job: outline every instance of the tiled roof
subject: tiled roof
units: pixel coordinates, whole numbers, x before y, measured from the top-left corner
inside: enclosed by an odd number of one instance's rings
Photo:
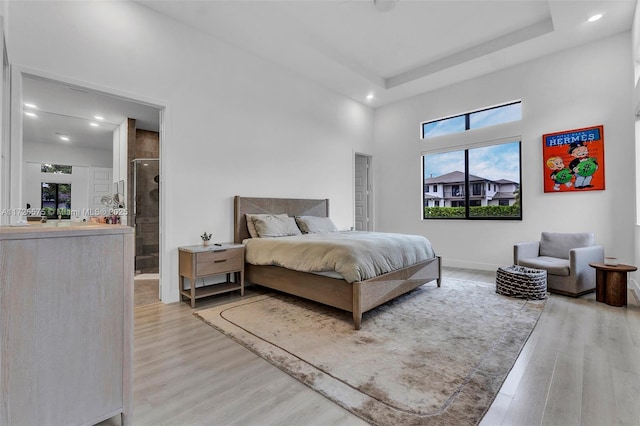
[[[424,179],[424,184],[441,184],[460,183],[464,183],[465,179],[465,173],[460,171],[455,171],[438,176]],[[469,179],[470,182],[476,182],[480,181],[493,182],[500,184],[511,184],[509,183],[517,184],[517,182],[510,181],[505,179],[493,180],[470,174]]]

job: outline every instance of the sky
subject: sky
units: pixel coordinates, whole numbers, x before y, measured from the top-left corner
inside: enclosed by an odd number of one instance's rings
[[[478,148],[469,149],[469,173],[477,176],[494,180],[506,179],[515,182],[520,183],[520,151],[519,140],[509,143]],[[424,168],[425,178],[435,177],[455,171],[465,172],[464,159],[464,150],[455,151],[443,153],[424,155]]]
[[[469,129],[476,129],[493,125],[519,120],[521,119],[521,103],[516,103],[469,113]],[[465,114],[437,120],[423,124],[423,138],[426,139],[447,134],[465,131]]]

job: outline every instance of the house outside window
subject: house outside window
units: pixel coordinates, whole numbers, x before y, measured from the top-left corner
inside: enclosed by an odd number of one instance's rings
[[[423,155],[424,188],[435,185],[442,186],[442,191],[436,194],[431,193],[429,198],[440,200],[438,204],[426,202],[423,214],[423,219],[501,219],[522,220],[520,187],[521,175],[520,140],[447,152],[441,152]],[[488,191],[484,188],[494,188],[494,191]]]

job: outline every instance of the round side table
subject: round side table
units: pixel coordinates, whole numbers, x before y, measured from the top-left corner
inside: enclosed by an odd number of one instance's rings
[[[619,307],[627,305],[627,273],[638,270],[636,266],[622,264],[614,265],[607,265],[603,263],[590,263],[589,265],[596,269],[596,301],[606,303],[607,305]]]

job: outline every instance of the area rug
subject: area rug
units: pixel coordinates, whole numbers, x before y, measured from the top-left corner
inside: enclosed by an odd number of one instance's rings
[[[490,406],[542,312],[544,301],[529,301],[497,295],[494,284],[444,278],[441,288],[428,284],[364,314],[361,330],[354,330],[350,313],[281,293],[271,293],[195,312],[196,316],[289,374],[371,424],[380,425],[476,425]]]

